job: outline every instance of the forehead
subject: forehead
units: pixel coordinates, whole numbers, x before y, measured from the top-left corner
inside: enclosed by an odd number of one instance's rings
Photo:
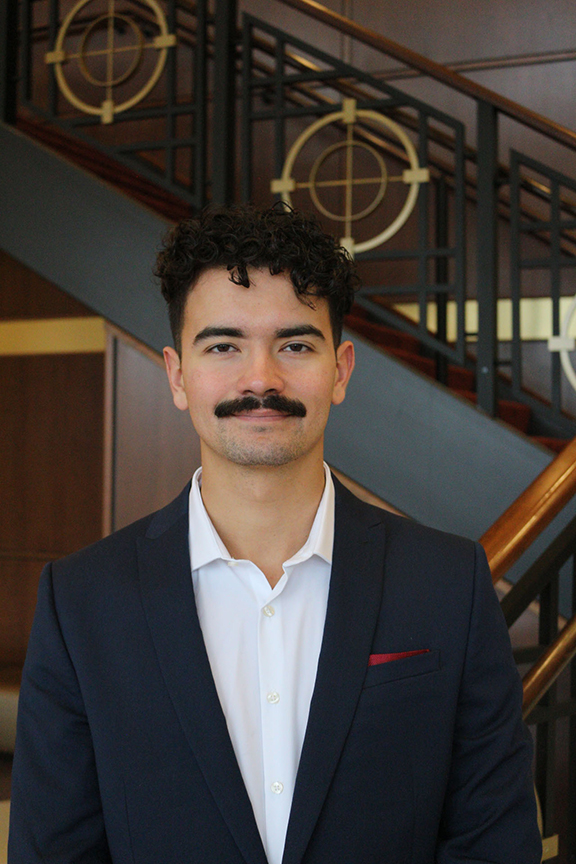
[[[316,326],[330,328],[329,308],[326,299],[314,296],[302,298],[296,294],[290,278],[284,273],[273,275],[267,270],[249,270],[250,287],[246,288],[231,281],[229,270],[219,267],[205,270],[188,293],[185,309],[185,325],[204,325],[215,321],[227,323],[240,320],[245,324],[289,319],[294,323],[314,321]]]

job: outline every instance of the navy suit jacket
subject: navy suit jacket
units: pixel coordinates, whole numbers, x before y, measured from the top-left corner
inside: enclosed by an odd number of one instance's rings
[[[541,852],[531,781],[531,743],[520,716],[521,687],[482,549],[471,541],[437,532],[361,503],[336,482],[335,546],[325,630],[287,834],[283,864],[472,864],[539,864]],[[188,489],[165,509],[68,558],[48,566],[43,575],[21,692],[13,784],[9,864],[103,864],[266,864],[265,855],[216,692],[195,607],[188,550]],[[369,655],[424,652],[370,666]]]

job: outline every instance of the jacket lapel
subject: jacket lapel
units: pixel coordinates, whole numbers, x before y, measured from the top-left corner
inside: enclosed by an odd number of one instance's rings
[[[375,529],[383,520],[383,516],[367,508],[334,478],[336,493],[335,536],[331,580],[325,627],[316,680],[297,778],[282,864],[300,864],[318,818],[339,760],[354,714],[365,676],[374,633],[380,609],[384,552],[384,531]]]
[[[191,575],[188,545],[188,486],[178,498],[153,518],[145,537],[141,538],[138,545],[139,571],[143,605],[165,683],[181,724],[208,786],[233,837],[248,864],[266,864],[266,858],[251,806],[234,753],[212,675],[197,614]]]

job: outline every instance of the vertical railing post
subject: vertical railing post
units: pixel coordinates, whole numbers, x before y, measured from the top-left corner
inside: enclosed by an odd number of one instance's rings
[[[18,15],[18,0],[0,0],[0,121],[10,124],[16,123],[17,103],[17,88],[18,84],[17,75]]]
[[[498,283],[497,209],[498,179],[498,122],[497,111],[491,104],[478,101],[477,122],[477,283],[478,319],[477,380],[477,404],[493,417],[496,412],[497,309]]]
[[[546,720],[537,725],[535,753],[535,781],[542,809],[544,837],[552,835],[555,831],[555,792],[554,783],[556,740],[556,724],[553,709],[557,702],[557,685],[553,684],[539,702],[540,706],[551,709]],[[540,646],[546,647],[554,642],[558,634],[559,590],[559,576],[557,571],[549,583],[540,593],[539,635],[538,640]]]
[[[194,124],[193,173],[193,191],[199,207],[203,207],[206,202],[206,180],[207,119],[207,0],[202,0],[196,3],[196,45],[194,65],[193,92],[193,100],[195,105]]]
[[[436,293],[437,329],[436,336],[442,342],[447,342],[448,275],[448,260],[446,255],[436,257],[435,273],[436,283],[443,286],[441,290]],[[440,249],[448,247],[448,197],[445,176],[441,174],[436,185],[436,246]],[[436,352],[436,379],[446,386],[448,382],[448,358],[440,352]]]
[[[567,828],[567,860],[572,864],[576,861],[576,714],[572,713],[569,719],[568,781]],[[572,616],[576,615],[576,548],[572,558]],[[576,657],[570,664],[570,695],[572,702],[576,701]]]
[[[214,59],[213,68],[212,142],[212,202],[216,204],[226,204],[232,202],[234,195],[235,122],[236,60],[237,34],[236,30],[237,10],[236,0],[216,0],[215,7]]]

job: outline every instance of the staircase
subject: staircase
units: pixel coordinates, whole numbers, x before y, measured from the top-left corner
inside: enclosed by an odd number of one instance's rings
[[[364,337],[393,356],[432,379],[437,379],[437,361],[423,354],[423,347],[417,338],[382,324],[372,318],[367,310],[356,304],[346,319],[346,325],[352,331]],[[532,440],[555,453],[561,453],[571,439],[539,435],[530,435],[531,408],[519,401],[497,399],[497,417],[501,420],[520,432],[530,436]],[[471,369],[449,363],[445,383],[454,394],[476,405],[477,397],[475,390],[475,374]]]
[[[204,0],[166,0],[167,20],[176,40],[154,96],[115,116],[109,125],[73,109],[58,93],[51,51],[58,21],[46,28],[44,0],[21,0],[24,16],[21,59],[22,87],[18,94],[9,73],[4,91],[4,114],[8,121],[172,221],[186,217],[207,200],[224,201],[238,196],[264,204],[270,201],[270,181],[280,179],[289,145],[307,120],[320,120],[351,99],[359,110],[377,110],[401,127],[416,147],[418,159],[430,176],[419,188],[417,207],[400,234],[378,249],[357,253],[360,269],[372,268],[349,326],[415,368],[445,383],[457,394],[556,452],[576,433],[576,422],[565,410],[559,354],[551,356],[551,397],[548,401],[531,392],[525,381],[520,336],[521,275],[534,261],[525,262],[519,250],[526,232],[537,241],[550,276],[553,330],[559,333],[561,296],[565,292],[559,274],[576,254],[576,236],[570,221],[576,211],[569,180],[512,152],[505,163],[498,148],[499,117],[504,116],[569,151],[576,149],[576,135],[462,76],[309,0],[274,0],[280,14],[287,5],[360,44],[391,58],[473,100],[477,109],[477,147],[472,146],[462,122],[436,106],[422,102],[281,30],[247,15],[237,29],[234,0],[218,0],[214,16]],[[501,287],[513,297],[512,359],[504,360],[497,341],[495,304],[498,294],[497,225],[510,231],[511,283]],[[477,372],[460,310],[456,338],[450,342],[441,322],[441,309],[451,297],[461,311],[475,280],[479,311]],[[389,163],[390,172],[409,167],[409,158],[392,132],[360,118],[353,129],[359,146],[376,148]],[[438,305],[438,328],[430,332],[425,320],[409,321],[396,311],[394,303],[405,298]],[[465,224],[476,214],[477,273],[466,273],[467,247]],[[241,94],[241,132],[237,144],[233,82]],[[135,20],[143,29],[155,26],[141,4]],[[176,119],[193,118],[193,133],[178,132]],[[66,68],[72,89],[81,82],[68,61]],[[5,51],[8,64],[15,60],[11,42]],[[310,200],[301,198],[293,202],[309,210]],[[328,230],[338,231],[342,225],[327,220]],[[409,273],[412,262],[418,267],[416,279]],[[404,341],[390,330],[414,337]],[[193,85],[188,76],[177,72],[192,69]],[[234,150],[239,151],[234,177]]]

